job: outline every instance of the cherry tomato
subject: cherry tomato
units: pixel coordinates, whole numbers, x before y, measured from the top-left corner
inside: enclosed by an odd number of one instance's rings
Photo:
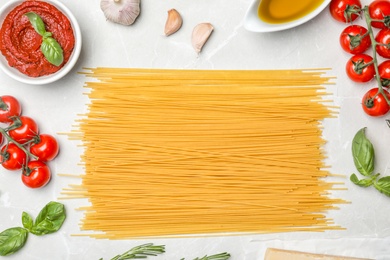
[[[32,143],[30,147],[30,151],[31,153],[39,158],[39,160],[45,162],[53,160],[57,155],[59,151],[59,146],[57,141],[53,136],[46,134],[41,134],[35,138],[36,140]]]
[[[390,1],[386,0],[375,0],[369,4],[368,10],[370,15],[371,19],[376,20],[382,20],[385,22],[377,21],[372,21],[370,26],[381,29],[386,27],[389,25],[390,19]]]
[[[359,17],[362,7],[361,1],[359,0],[333,0],[330,2],[329,9],[331,14],[334,19],[341,22],[345,23],[349,23],[355,20]]]
[[[51,177],[51,173],[50,169],[44,162],[38,161],[33,160],[32,162],[31,160],[23,170],[22,177],[22,181],[27,187],[32,188],[39,188],[44,186],[50,181]]]
[[[376,52],[381,56],[385,58],[390,58],[390,48],[387,46],[386,45],[390,43],[390,29],[388,28],[383,28],[385,29],[381,29],[376,36],[375,39],[378,44],[376,47]]]
[[[365,52],[371,45],[371,41],[369,36],[368,31],[365,27],[358,25],[350,25],[343,30],[340,36],[340,44],[343,49],[344,50],[349,53],[354,54],[359,54]]]
[[[390,60],[386,60],[379,64],[378,69],[379,74],[381,79],[382,85],[383,86],[387,87],[390,86]]]
[[[362,106],[365,113],[371,116],[382,116],[386,114],[390,109],[389,105],[382,94],[378,92],[378,88],[374,88],[370,90],[363,96],[362,102]],[[390,94],[384,88],[383,90],[384,92],[389,99],[390,99]]]
[[[26,164],[26,153],[16,145],[13,143],[9,143],[9,144],[2,147],[0,156],[2,164],[3,167],[8,170],[18,170],[22,168],[22,166]]]
[[[371,56],[364,54],[357,54],[350,58],[346,65],[346,72],[349,78],[354,81],[357,82],[367,82],[373,79],[375,75],[375,68],[373,63],[373,59]]]
[[[20,116],[21,112],[21,107],[19,101],[15,98],[11,96],[6,95],[0,97],[0,122],[3,123],[12,123],[13,121],[10,117],[16,116]]]
[[[21,126],[15,129],[13,129],[8,132],[11,137],[17,142],[22,144],[30,140],[35,136],[38,134],[38,127],[36,123],[32,118],[25,116],[20,116],[14,123],[19,120],[20,120],[21,124]]]

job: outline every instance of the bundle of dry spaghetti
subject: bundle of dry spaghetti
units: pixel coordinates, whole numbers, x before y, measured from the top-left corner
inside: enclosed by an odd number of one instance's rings
[[[71,139],[80,140],[85,151],[81,158],[85,171],[79,184],[73,185],[63,191],[66,198],[88,198],[91,204],[81,209],[86,212],[80,224],[82,230],[97,238],[123,239],[135,237],[254,233],[297,231],[321,231],[341,228],[325,215],[343,200],[330,196],[330,190],[338,188],[324,178],[330,175],[326,165],[321,121],[326,118],[334,117],[333,108],[323,99],[327,95],[325,85],[331,82],[323,70],[284,70],[274,71],[168,70],[146,69],[97,68],[87,70],[86,75],[93,78],[86,86],[90,101],[87,111],[69,135]]]

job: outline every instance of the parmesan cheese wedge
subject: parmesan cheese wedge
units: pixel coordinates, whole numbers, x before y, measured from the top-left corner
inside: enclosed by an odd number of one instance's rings
[[[264,260],[369,260],[371,259],[363,258],[356,258],[352,257],[336,256],[331,255],[315,254],[296,251],[285,250],[272,248],[268,248],[266,252]]]

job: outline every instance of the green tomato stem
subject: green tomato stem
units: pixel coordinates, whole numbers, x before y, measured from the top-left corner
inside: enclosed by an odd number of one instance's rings
[[[13,143],[25,153],[27,157],[27,162],[28,160],[28,158],[31,158],[37,161],[38,157],[29,152],[23,145],[17,142],[10,136],[9,135],[3,128],[0,128],[0,132],[7,140],[9,142]]]
[[[379,94],[383,94],[382,95],[388,104],[389,106],[390,104],[390,100],[387,96],[382,86],[381,79],[379,74],[377,57],[376,52],[376,47],[378,44],[375,39],[371,24],[372,21],[375,21],[369,16],[368,6],[366,6],[362,9],[364,14],[367,26],[370,39],[372,44],[373,52],[373,58],[375,73],[375,78],[377,82],[378,88],[378,92],[373,98]]]

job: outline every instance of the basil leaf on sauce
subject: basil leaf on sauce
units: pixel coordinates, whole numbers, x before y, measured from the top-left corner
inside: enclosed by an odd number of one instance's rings
[[[36,32],[42,36],[44,36],[45,32],[46,32],[45,25],[43,21],[40,16],[33,12],[30,12],[25,14],[28,18],[31,24],[34,28]]]
[[[352,151],[354,163],[356,168],[362,175],[367,176],[371,175],[374,170],[374,164],[375,154],[374,149],[372,144],[366,136],[365,131],[366,128],[361,128],[356,134],[353,139],[352,146]]]
[[[53,38],[52,37],[48,37],[42,41],[41,48],[40,48],[46,59],[51,63],[56,66],[58,66],[62,64],[63,60],[63,51],[61,47],[57,41]]]
[[[53,233],[59,230],[63,223],[66,217],[65,208],[63,204],[56,202],[50,202],[41,210],[36,219],[33,226],[30,231],[32,233],[39,236],[42,235]]]
[[[60,66],[63,62],[64,59],[63,54],[63,50],[59,43],[52,37],[52,33],[46,31],[44,22],[39,15],[33,12],[29,12],[25,14],[28,18],[31,24],[37,33],[42,36],[42,43],[40,49],[43,54],[47,60],[52,64],[56,66]]]
[[[379,179],[375,184],[374,182],[374,187],[379,191],[384,194],[388,196],[390,196],[390,176],[386,176],[388,177],[383,177]]]
[[[16,252],[21,249],[24,245],[26,241],[28,236],[28,232],[26,229],[19,227],[13,227],[15,228],[11,228],[7,229],[0,233],[0,255],[3,256],[10,255]]]

